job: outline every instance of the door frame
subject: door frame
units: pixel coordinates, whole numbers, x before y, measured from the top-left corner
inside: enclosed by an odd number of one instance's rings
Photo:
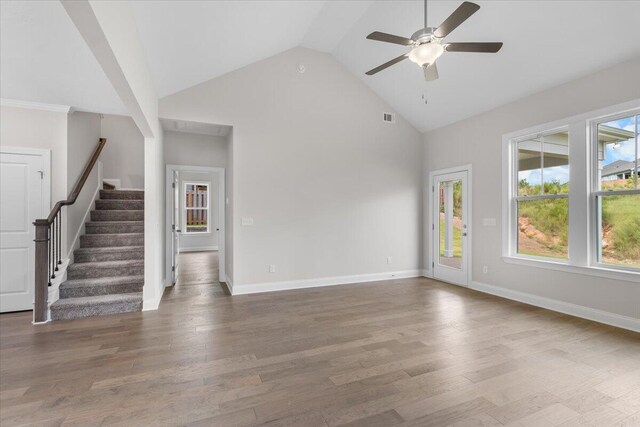
[[[225,167],[212,167],[166,164],[166,171],[165,175],[166,187],[165,207],[166,211],[165,218],[165,257],[166,261],[165,280],[165,286],[172,286],[171,268],[172,246],[172,214],[173,206],[171,202],[173,195],[173,171],[191,172],[205,172],[216,173],[218,176],[218,210],[219,228],[218,243],[219,265],[219,282],[226,282],[225,264],[226,260],[225,254],[226,246],[226,223],[225,214],[226,200]]]
[[[0,154],[8,154],[34,156],[38,156],[42,158],[42,167],[43,171],[42,182],[41,207],[42,211],[37,219],[45,218],[48,214],[51,207],[51,150],[47,149],[26,147],[0,146]],[[34,268],[35,262],[35,244],[31,252],[29,268]],[[34,286],[34,295],[35,293],[35,281],[32,285]]]
[[[426,206],[428,213],[428,221],[426,225],[428,238],[427,263],[429,267],[429,277],[435,279],[435,271],[434,273],[435,259],[434,252],[435,238],[434,229],[435,229],[433,200],[435,191],[435,176],[460,172],[467,172],[467,214],[468,218],[467,225],[467,256],[468,260],[467,277],[467,285],[458,283],[448,282],[459,286],[470,287],[472,283],[472,272],[473,268],[472,257],[473,248],[472,244],[473,234],[473,219],[472,208],[473,204],[472,179],[472,164],[467,164],[458,166],[444,169],[430,171],[429,176],[428,185],[426,193],[428,194]]]

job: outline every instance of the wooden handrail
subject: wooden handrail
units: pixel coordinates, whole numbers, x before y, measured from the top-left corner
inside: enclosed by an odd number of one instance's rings
[[[100,138],[98,145],[94,151],[82,174],[76,183],[73,189],[66,200],[58,201],[53,208],[47,219],[47,224],[52,224],[56,216],[63,206],[71,205],[74,204],[91,172],[100,155],[102,150],[106,143],[106,138]]]
[[[106,143],[106,138],[100,138],[97,146],[70,194],[66,200],[57,201],[47,219],[36,219],[34,223],[35,229],[35,292],[33,316],[34,323],[47,322],[48,301],[48,288],[51,284],[51,279],[55,278],[62,261],[62,247],[61,242],[62,214],[61,210],[63,206],[73,205],[81,192],[85,183],[94,167]]]

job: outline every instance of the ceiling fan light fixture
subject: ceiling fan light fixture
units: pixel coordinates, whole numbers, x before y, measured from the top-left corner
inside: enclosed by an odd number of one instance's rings
[[[413,62],[421,66],[428,64],[433,64],[444,52],[444,47],[438,43],[431,42],[429,43],[421,44],[410,51],[409,55],[409,59]]]

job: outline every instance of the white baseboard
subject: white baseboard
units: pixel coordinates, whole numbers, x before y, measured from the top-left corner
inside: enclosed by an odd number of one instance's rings
[[[229,288],[233,295],[237,295],[276,291],[309,288],[350,284],[371,282],[406,278],[421,277],[423,273],[422,270],[410,270],[404,271],[356,275],[299,280],[276,282],[272,282],[232,286]]]
[[[204,247],[198,247],[180,248],[179,253],[195,252],[210,251],[218,251],[218,246],[208,246]]]
[[[473,281],[469,288],[482,292],[531,305],[566,314],[633,331],[640,332],[640,319],[621,315],[592,308],[557,300],[539,296],[479,282]]]
[[[232,295],[233,295],[233,284],[231,278],[227,275],[225,276],[226,280],[225,283],[227,286]]]
[[[142,311],[150,311],[157,310],[159,307],[165,289],[164,282],[160,292],[158,292],[159,295],[154,299],[147,299],[143,300],[143,304]]]

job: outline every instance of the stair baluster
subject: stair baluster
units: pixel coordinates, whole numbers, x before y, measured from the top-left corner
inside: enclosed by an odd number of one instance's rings
[[[59,229],[58,234],[58,260],[57,264],[59,265],[62,264],[61,255],[61,227],[60,227],[62,220],[62,210],[60,210],[58,216]]]

